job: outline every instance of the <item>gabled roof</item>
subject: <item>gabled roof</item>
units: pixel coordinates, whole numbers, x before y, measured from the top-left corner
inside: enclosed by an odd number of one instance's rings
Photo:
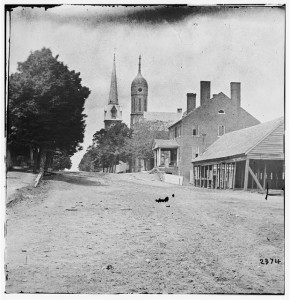
[[[180,119],[176,121],[167,128],[170,128],[189,116],[194,112],[197,112],[203,108],[202,106],[199,106],[194,109],[188,112],[186,111],[184,112],[182,118],[180,118]],[[224,97],[228,99],[228,100],[232,100],[229,97],[222,92],[219,93],[214,95],[213,96],[210,100],[210,102],[213,101],[217,100],[217,98],[222,97]]]
[[[167,140],[159,139],[155,139],[154,142],[153,150],[159,148],[164,148],[168,149],[173,148],[178,148],[179,146],[177,142],[175,141],[177,140]]]
[[[284,123],[284,118],[283,117],[264,123],[250,127],[228,133],[222,136],[216,141],[201,155],[193,160],[192,161],[193,163],[201,161],[210,160],[229,157],[234,156],[245,155],[264,139],[271,133],[279,126]]]
[[[175,122],[181,119],[182,115],[181,113],[171,112],[144,112],[144,119],[147,121],[155,121],[171,122]]]

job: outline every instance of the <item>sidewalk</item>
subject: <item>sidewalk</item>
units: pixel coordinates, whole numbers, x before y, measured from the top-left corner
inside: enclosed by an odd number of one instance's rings
[[[30,172],[18,171],[11,171],[7,173],[6,190],[7,191],[6,198],[6,203],[8,203],[15,195],[19,189],[30,186],[33,187],[35,183],[35,179],[37,176],[37,174],[34,174]]]

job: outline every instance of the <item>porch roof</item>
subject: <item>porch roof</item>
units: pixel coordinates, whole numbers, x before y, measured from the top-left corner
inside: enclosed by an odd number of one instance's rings
[[[175,141],[177,140],[167,140],[159,139],[155,139],[154,142],[153,146],[153,150],[160,148],[167,149],[174,149],[179,147],[179,144]]]

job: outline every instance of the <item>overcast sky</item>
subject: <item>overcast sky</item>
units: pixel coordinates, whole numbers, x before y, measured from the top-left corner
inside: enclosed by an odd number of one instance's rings
[[[186,92],[196,92],[199,106],[200,81],[204,80],[211,81],[211,94],[222,92],[230,97],[230,81],[241,82],[241,106],[262,122],[271,120],[284,115],[284,55],[285,13],[284,9],[267,7],[227,8],[218,9],[214,7],[201,8],[129,7],[72,6],[66,5],[49,9],[21,7],[12,10],[11,18],[10,71],[15,73],[18,62],[25,61],[31,51],[39,50],[43,47],[48,47],[71,69],[81,73],[82,83],[90,89],[91,93],[85,105],[85,113],[87,114],[84,150],[73,156],[73,169],[77,168],[79,162],[92,140],[93,134],[103,127],[103,111],[108,99],[114,51],[116,56],[119,101],[123,109],[124,120],[129,126],[130,110],[130,87],[138,69],[138,55],[142,54],[142,73],[149,84],[148,111],[160,111],[175,112],[178,107],[186,109]]]

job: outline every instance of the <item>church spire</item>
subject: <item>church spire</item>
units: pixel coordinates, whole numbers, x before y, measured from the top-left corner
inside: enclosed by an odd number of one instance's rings
[[[139,66],[138,73],[141,74],[141,55],[139,55]]]
[[[118,105],[118,98],[117,83],[116,68],[115,59],[115,55],[114,53],[113,67],[111,79],[110,93],[109,96],[109,104],[114,104]]]

